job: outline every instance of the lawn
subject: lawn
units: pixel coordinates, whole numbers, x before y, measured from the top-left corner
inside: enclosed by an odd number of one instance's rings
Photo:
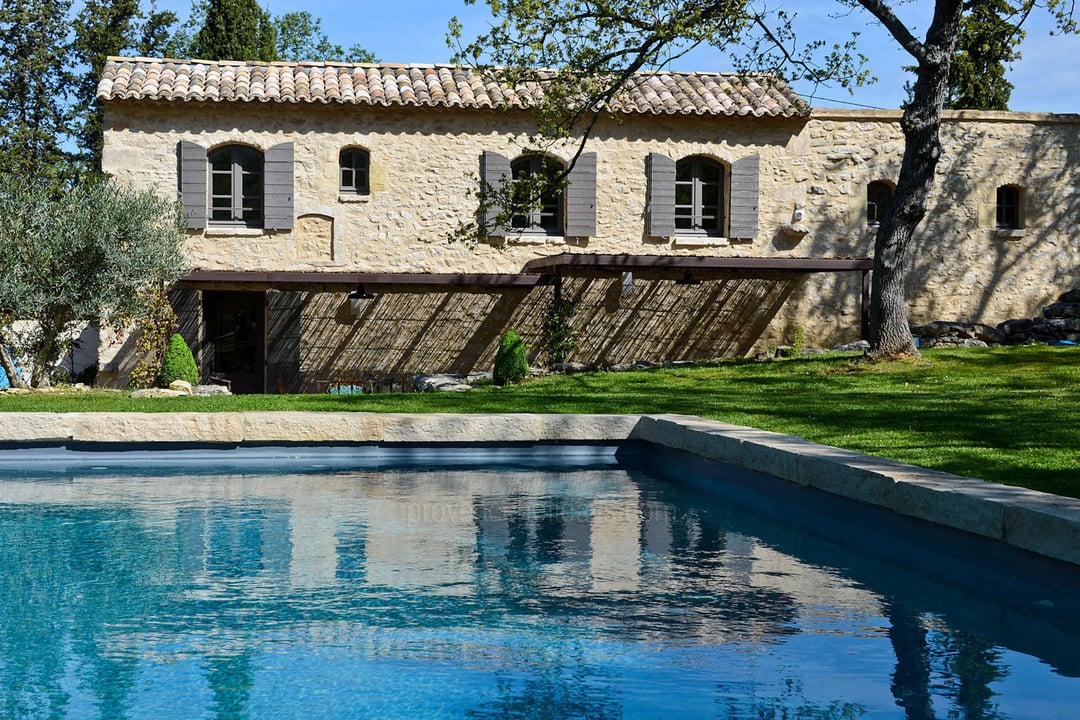
[[[497,412],[591,413],[669,413],[690,414],[796,435],[811,440],[951,472],[1080,498],[1080,349],[1037,346],[1017,348],[931,350],[921,360],[870,364],[852,356],[829,356],[771,362],[733,361],[702,366],[619,373],[590,373],[540,378],[515,387],[482,387],[466,393],[365,395],[273,395],[147,400],[133,400],[117,392],[58,393],[0,397],[0,411],[200,411],[285,410],[480,413]]]

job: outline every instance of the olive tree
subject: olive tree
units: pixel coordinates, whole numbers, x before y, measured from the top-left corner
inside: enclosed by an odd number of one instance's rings
[[[63,349],[60,339],[77,324],[108,320],[124,325],[140,317],[157,289],[177,279],[185,267],[182,245],[185,236],[182,214],[177,204],[144,191],[129,190],[110,180],[89,182],[59,192],[41,181],[0,178],[0,362],[14,385],[23,383],[16,372],[12,351],[27,358],[31,367],[30,386],[40,386]]]
[[[488,32],[461,48],[461,25],[453,21],[449,40],[460,47],[458,60],[497,67],[505,82],[543,82],[546,96],[534,109],[540,142],[576,137],[579,153],[604,108],[634,72],[658,68],[700,45],[711,45],[730,55],[735,71],[771,73],[789,80],[834,83],[849,87],[869,81],[865,57],[858,52],[859,31],[853,29],[847,41],[831,45],[819,40],[803,42],[796,13],[755,0],[486,0],[496,21]],[[950,68],[965,18],[990,6],[998,7],[996,0],[936,0],[915,5],[901,0],[836,0],[837,21],[857,26],[878,22],[914,61],[915,81],[900,123],[906,143],[894,194],[875,239],[870,319],[871,353],[877,357],[914,355],[905,299],[905,276],[911,260],[913,234],[924,216],[942,149],[939,137],[942,110],[949,93]],[[1016,3],[1016,29],[1035,8],[1052,13],[1061,31],[1076,32],[1073,0],[1024,0]]]

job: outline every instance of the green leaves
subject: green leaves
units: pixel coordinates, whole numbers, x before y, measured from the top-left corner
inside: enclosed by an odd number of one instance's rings
[[[46,182],[8,178],[0,179],[0,330],[11,330],[17,321],[28,321],[22,334],[21,350],[32,355],[36,382],[40,372],[56,358],[59,337],[74,324],[112,318],[125,323],[145,312],[153,290],[176,279],[185,265],[181,247],[184,237],[182,215],[175,203],[158,198],[151,193],[126,190],[111,181],[85,182],[68,191],[56,192]]]

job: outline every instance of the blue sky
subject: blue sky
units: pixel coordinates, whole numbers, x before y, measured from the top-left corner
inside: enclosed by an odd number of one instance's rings
[[[484,31],[491,17],[484,0],[467,7],[462,0],[399,0],[372,2],[365,0],[260,0],[274,14],[305,9],[323,20],[323,27],[332,41],[345,47],[358,43],[372,51],[384,62],[405,63],[428,63],[447,62],[451,53],[444,42],[448,20],[456,15],[464,22],[467,38]],[[903,85],[909,76],[900,69],[911,61],[895,42],[861,10],[837,18],[841,6],[834,0],[802,0],[797,7],[803,36],[842,41],[854,29],[861,29],[861,51],[871,59],[870,69],[879,82],[851,93],[840,87],[817,88],[802,85],[795,88],[815,106],[841,106],[852,103],[882,108],[896,108],[904,99]],[[1010,107],[1015,110],[1080,113],[1080,36],[1051,37],[1049,18],[1043,13],[1032,17],[1022,50],[1024,58],[1014,65],[1009,77],[1015,86]],[[699,48],[671,67],[682,70],[719,71],[730,70],[730,61],[714,48]],[[898,6],[908,24],[925,28],[932,5],[928,0],[916,0]],[[190,0],[158,0],[159,7],[172,9],[185,16],[190,9]]]

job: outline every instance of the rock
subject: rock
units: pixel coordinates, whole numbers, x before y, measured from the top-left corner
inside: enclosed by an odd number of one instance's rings
[[[557,363],[552,365],[551,368],[552,372],[571,374],[589,371],[589,366],[583,363],[577,362],[568,362],[566,363]]]
[[[998,325],[998,329],[1005,333],[1006,337],[1030,333],[1033,321],[1030,319],[1011,319],[1003,322]]]
[[[417,375],[412,378],[413,389],[418,392],[455,391],[472,390],[472,385],[468,383],[468,376],[457,374],[433,374],[431,375]]]
[[[192,390],[192,396],[201,397],[223,395],[233,395],[227,387],[219,385],[197,385]]]
[[[963,344],[959,341],[975,339],[987,344],[1002,344],[1005,339],[1005,332],[996,327],[980,323],[945,321],[936,321],[931,323],[912,327],[911,331],[914,336],[924,339],[940,339],[944,342],[936,344]]]
[[[1043,318],[1080,318],[1080,302],[1058,302],[1043,308]]]
[[[149,398],[161,398],[184,397],[190,394],[181,391],[159,388],[147,388],[132,392],[129,397],[134,399]]]
[[[860,340],[853,343],[842,344],[834,346],[830,349],[834,351],[848,352],[865,351],[869,349],[870,345],[868,341],[864,340]]]
[[[1077,287],[1061,295],[1058,299],[1059,302],[1064,303],[1080,303],[1080,287]]]
[[[193,395],[193,388],[192,384],[184,380],[177,379],[170,384],[168,389],[182,393],[188,396]]]

